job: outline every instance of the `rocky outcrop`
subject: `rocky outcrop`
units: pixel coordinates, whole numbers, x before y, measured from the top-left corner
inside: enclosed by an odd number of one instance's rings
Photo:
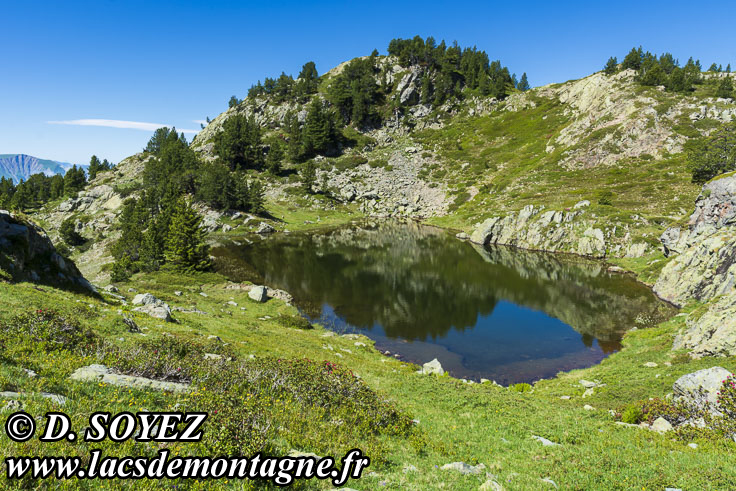
[[[686,324],[687,328],[676,336],[673,345],[673,349],[688,349],[692,357],[699,358],[706,356],[732,355],[736,354],[736,297],[732,294],[723,297],[712,303],[707,311],[700,316],[687,319]]]
[[[58,211],[63,212],[79,211],[80,212],[94,212],[102,210],[114,211],[122,206],[122,200],[120,196],[114,192],[113,188],[107,185],[99,185],[79,194],[80,196],[67,199],[59,205]]]
[[[692,357],[736,354],[736,226],[736,175],[725,175],[706,184],[696,202],[696,207],[685,228],[669,228],[660,239],[667,255],[675,255],[663,269],[654,287],[655,293],[679,306],[693,299],[710,305],[707,311],[697,310],[688,317],[685,330],[677,335],[673,345],[673,349],[688,349]]]
[[[7,278],[17,281],[27,281],[44,283],[62,287],[73,287],[94,290],[91,284],[85,279],[71,260],[63,258],[57,251],[45,231],[33,223],[25,219],[4,210],[0,210],[0,276],[5,272]]]
[[[734,274],[736,274],[736,230],[723,230],[713,235],[702,237],[694,242],[691,246],[675,257],[664,267],[654,287],[655,292],[663,298],[669,301],[681,306],[691,299],[706,302],[717,296],[732,293],[734,288]]]
[[[701,241],[704,237],[708,237],[725,227],[730,227],[736,224],[736,177],[733,173],[715,179],[704,185],[702,191],[696,200],[695,209],[688,222],[686,227],[672,227],[667,229],[660,238],[666,255],[683,253],[690,247]]]
[[[419,102],[420,95],[419,82],[421,73],[418,69],[414,69],[404,76],[400,81],[397,87],[396,92],[397,92],[400,104],[405,105],[412,105]]]
[[[563,84],[554,84],[536,89],[536,95],[558,100],[565,107],[565,115],[571,120],[546,147],[546,152],[550,155],[561,148],[566,149],[560,162],[567,169],[578,169],[615,164],[623,159],[650,155],[656,159],[682,151],[686,138],[673,129],[685,115],[692,121],[706,118],[721,122],[731,121],[736,114],[736,108],[731,100],[707,98],[696,104],[686,99],[676,100],[667,105],[661,104],[659,98],[641,92],[633,81],[636,74],[633,70],[623,70],[610,76],[600,72],[578,80]],[[517,102],[513,107],[525,107]]]
[[[484,245],[509,245],[525,249],[572,253],[588,257],[601,258],[611,255],[623,257],[640,257],[648,251],[647,243],[631,243],[625,239],[615,239],[616,227],[603,229],[598,226],[594,218],[585,209],[591,204],[587,201],[581,201],[572,208],[564,211],[556,210],[545,210],[544,206],[528,205],[518,212],[513,212],[505,216],[492,217],[477,225],[469,240]]]

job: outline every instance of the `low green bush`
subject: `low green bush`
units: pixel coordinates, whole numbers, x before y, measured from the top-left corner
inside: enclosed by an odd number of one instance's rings
[[[91,331],[82,327],[73,317],[62,315],[54,310],[46,309],[40,309],[18,315],[5,322],[0,322],[0,345],[8,351],[17,351],[43,353],[50,353],[63,350],[87,354],[95,351],[101,342],[100,338]]]
[[[638,424],[642,421],[643,417],[643,413],[641,407],[637,405],[632,405],[625,408],[621,415],[621,419],[624,423],[633,424]]]
[[[598,197],[597,202],[600,205],[610,206],[613,204],[612,201],[614,197],[614,193],[611,191],[604,191],[600,193],[599,193]]]
[[[530,384],[526,383],[519,383],[509,386],[509,389],[515,392],[523,393],[530,392],[532,391],[532,387]]]
[[[281,314],[274,319],[276,322],[285,327],[306,330],[313,329],[313,326],[308,320],[301,316],[295,315],[287,315]]]

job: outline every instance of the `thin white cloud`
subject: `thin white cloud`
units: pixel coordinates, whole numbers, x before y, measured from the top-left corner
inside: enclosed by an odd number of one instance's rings
[[[171,127],[170,125],[144,122],[118,120],[98,119],[79,119],[75,120],[55,121],[47,121],[48,124],[66,125],[87,126],[106,127],[128,129],[134,129],[152,132],[161,127]],[[176,129],[180,132],[195,134],[200,130],[183,129]]]
[[[198,124],[203,124],[205,125],[210,123],[206,120],[194,120],[192,121]]]

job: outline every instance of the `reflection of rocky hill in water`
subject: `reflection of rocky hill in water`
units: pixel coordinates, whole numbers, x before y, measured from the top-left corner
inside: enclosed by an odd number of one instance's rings
[[[494,286],[497,298],[542,311],[566,323],[585,336],[592,336],[603,342],[615,341],[627,330],[633,327],[649,327],[663,320],[675,311],[670,305],[656,298],[649,289],[631,277],[608,272],[604,264],[574,256],[526,251],[502,246],[484,247],[473,245],[478,254],[496,270],[502,268],[505,281],[498,281]]]
[[[595,337],[604,342],[617,340],[622,332],[649,317],[660,318],[662,306],[647,289],[629,278],[611,276],[597,263],[505,248],[481,249],[476,253],[470,244],[456,240],[443,231],[414,224],[382,222],[353,228],[342,228],[319,234],[294,234],[274,237],[245,247],[219,247],[214,249],[219,268],[234,280],[254,280],[288,290],[311,315],[317,316],[323,304],[328,303],[350,324],[364,329],[381,324],[387,335],[412,339],[442,336],[452,328],[465,329],[475,326],[479,315],[490,315],[498,300],[505,300],[545,312],[567,323],[584,335]]]

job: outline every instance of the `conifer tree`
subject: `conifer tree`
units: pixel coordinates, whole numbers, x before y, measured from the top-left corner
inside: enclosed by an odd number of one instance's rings
[[[315,63],[312,60],[304,64],[298,76],[297,90],[301,96],[305,96],[317,92],[319,78]]]
[[[268,153],[266,159],[266,167],[269,172],[273,175],[278,175],[281,170],[281,163],[284,157],[284,153],[283,146],[279,141],[274,141],[271,145]]]
[[[638,49],[634,48],[627,54],[622,63],[622,69],[631,69],[638,70],[640,69],[643,56],[643,51],[641,45]]]
[[[521,91],[526,91],[530,89],[530,85],[528,81],[526,72],[524,72],[517,86],[517,88]]]
[[[236,115],[227,119],[223,125],[223,130],[215,136],[214,148],[215,152],[224,162],[228,164],[231,170],[250,168],[258,168],[262,163],[263,158],[261,144],[261,129],[253,116]]]
[[[59,233],[63,241],[67,244],[71,246],[75,246],[80,245],[84,243],[84,239],[76,230],[75,221],[71,216],[62,222],[59,229]]]
[[[301,173],[302,186],[305,192],[311,194],[313,191],[313,187],[316,181],[316,170],[313,160],[308,160],[310,161],[305,162],[302,168]]]
[[[612,75],[616,72],[618,63],[616,57],[610,57],[604,67],[604,73],[607,75]]]
[[[303,154],[308,158],[316,154],[325,152],[329,147],[334,137],[334,125],[329,113],[324,107],[321,100],[316,99],[310,104],[303,131],[302,150]]]
[[[102,170],[102,163],[96,155],[92,155],[89,166],[87,170],[90,180],[94,179],[99,171]]]
[[[64,180],[63,176],[57,174],[51,178],[50,189],[50,199],[57,199],[63,196],[64,192]]]
[[[204,231],[200,228],[201,218],[184,198],[180,198],[174,210],[166,240],[165,249],[165,261],[176,268],[187,271],[199,271],[206,270],[209,266],[208,248],[205,242]]]
[[[11,209],[19,211],[23,211],[32,205],[32,196],[30,196],[29,189],[27,186],[24,186],[24,182],[21,178],[21,180],[16,188],[11,200],[10,199]]]
[[[287,149],[287,158],[292,162],[297,162],[301,160],[302,156],[302,130],[297,117],[293,111],[288,111],[285,117],[284,127],[285,131],[288,136]]]
[[[424,105],[431,103],[431,80],[429,74],[426,72],[422,78],[421,93],[421,103]]]
[[[258,181],[254,181],[249,184],[248,189],[248,198],[249,210],[251,213],[260,214],[265,211],[264,204],[264,190],[262,184]]]
[[[72,196],[84,188],[86,184],[86,178],[84,170],[75,165],[67,171],[64,177],[64,194],[68,196]]]
[[[733,95],[734,89],[733,82],[730,76],[727,76],[720,81],[716,91],[716,97],[721,98],[733,98],[734,94]]]
[[[158,270],[163,260],[163,250],[161,237],[158,233],[158,223],[151,223],[148,229],[143,235],[143,240],[140,245],[139,254],[139,258],[140,266],[143,271],[149,272]]]

